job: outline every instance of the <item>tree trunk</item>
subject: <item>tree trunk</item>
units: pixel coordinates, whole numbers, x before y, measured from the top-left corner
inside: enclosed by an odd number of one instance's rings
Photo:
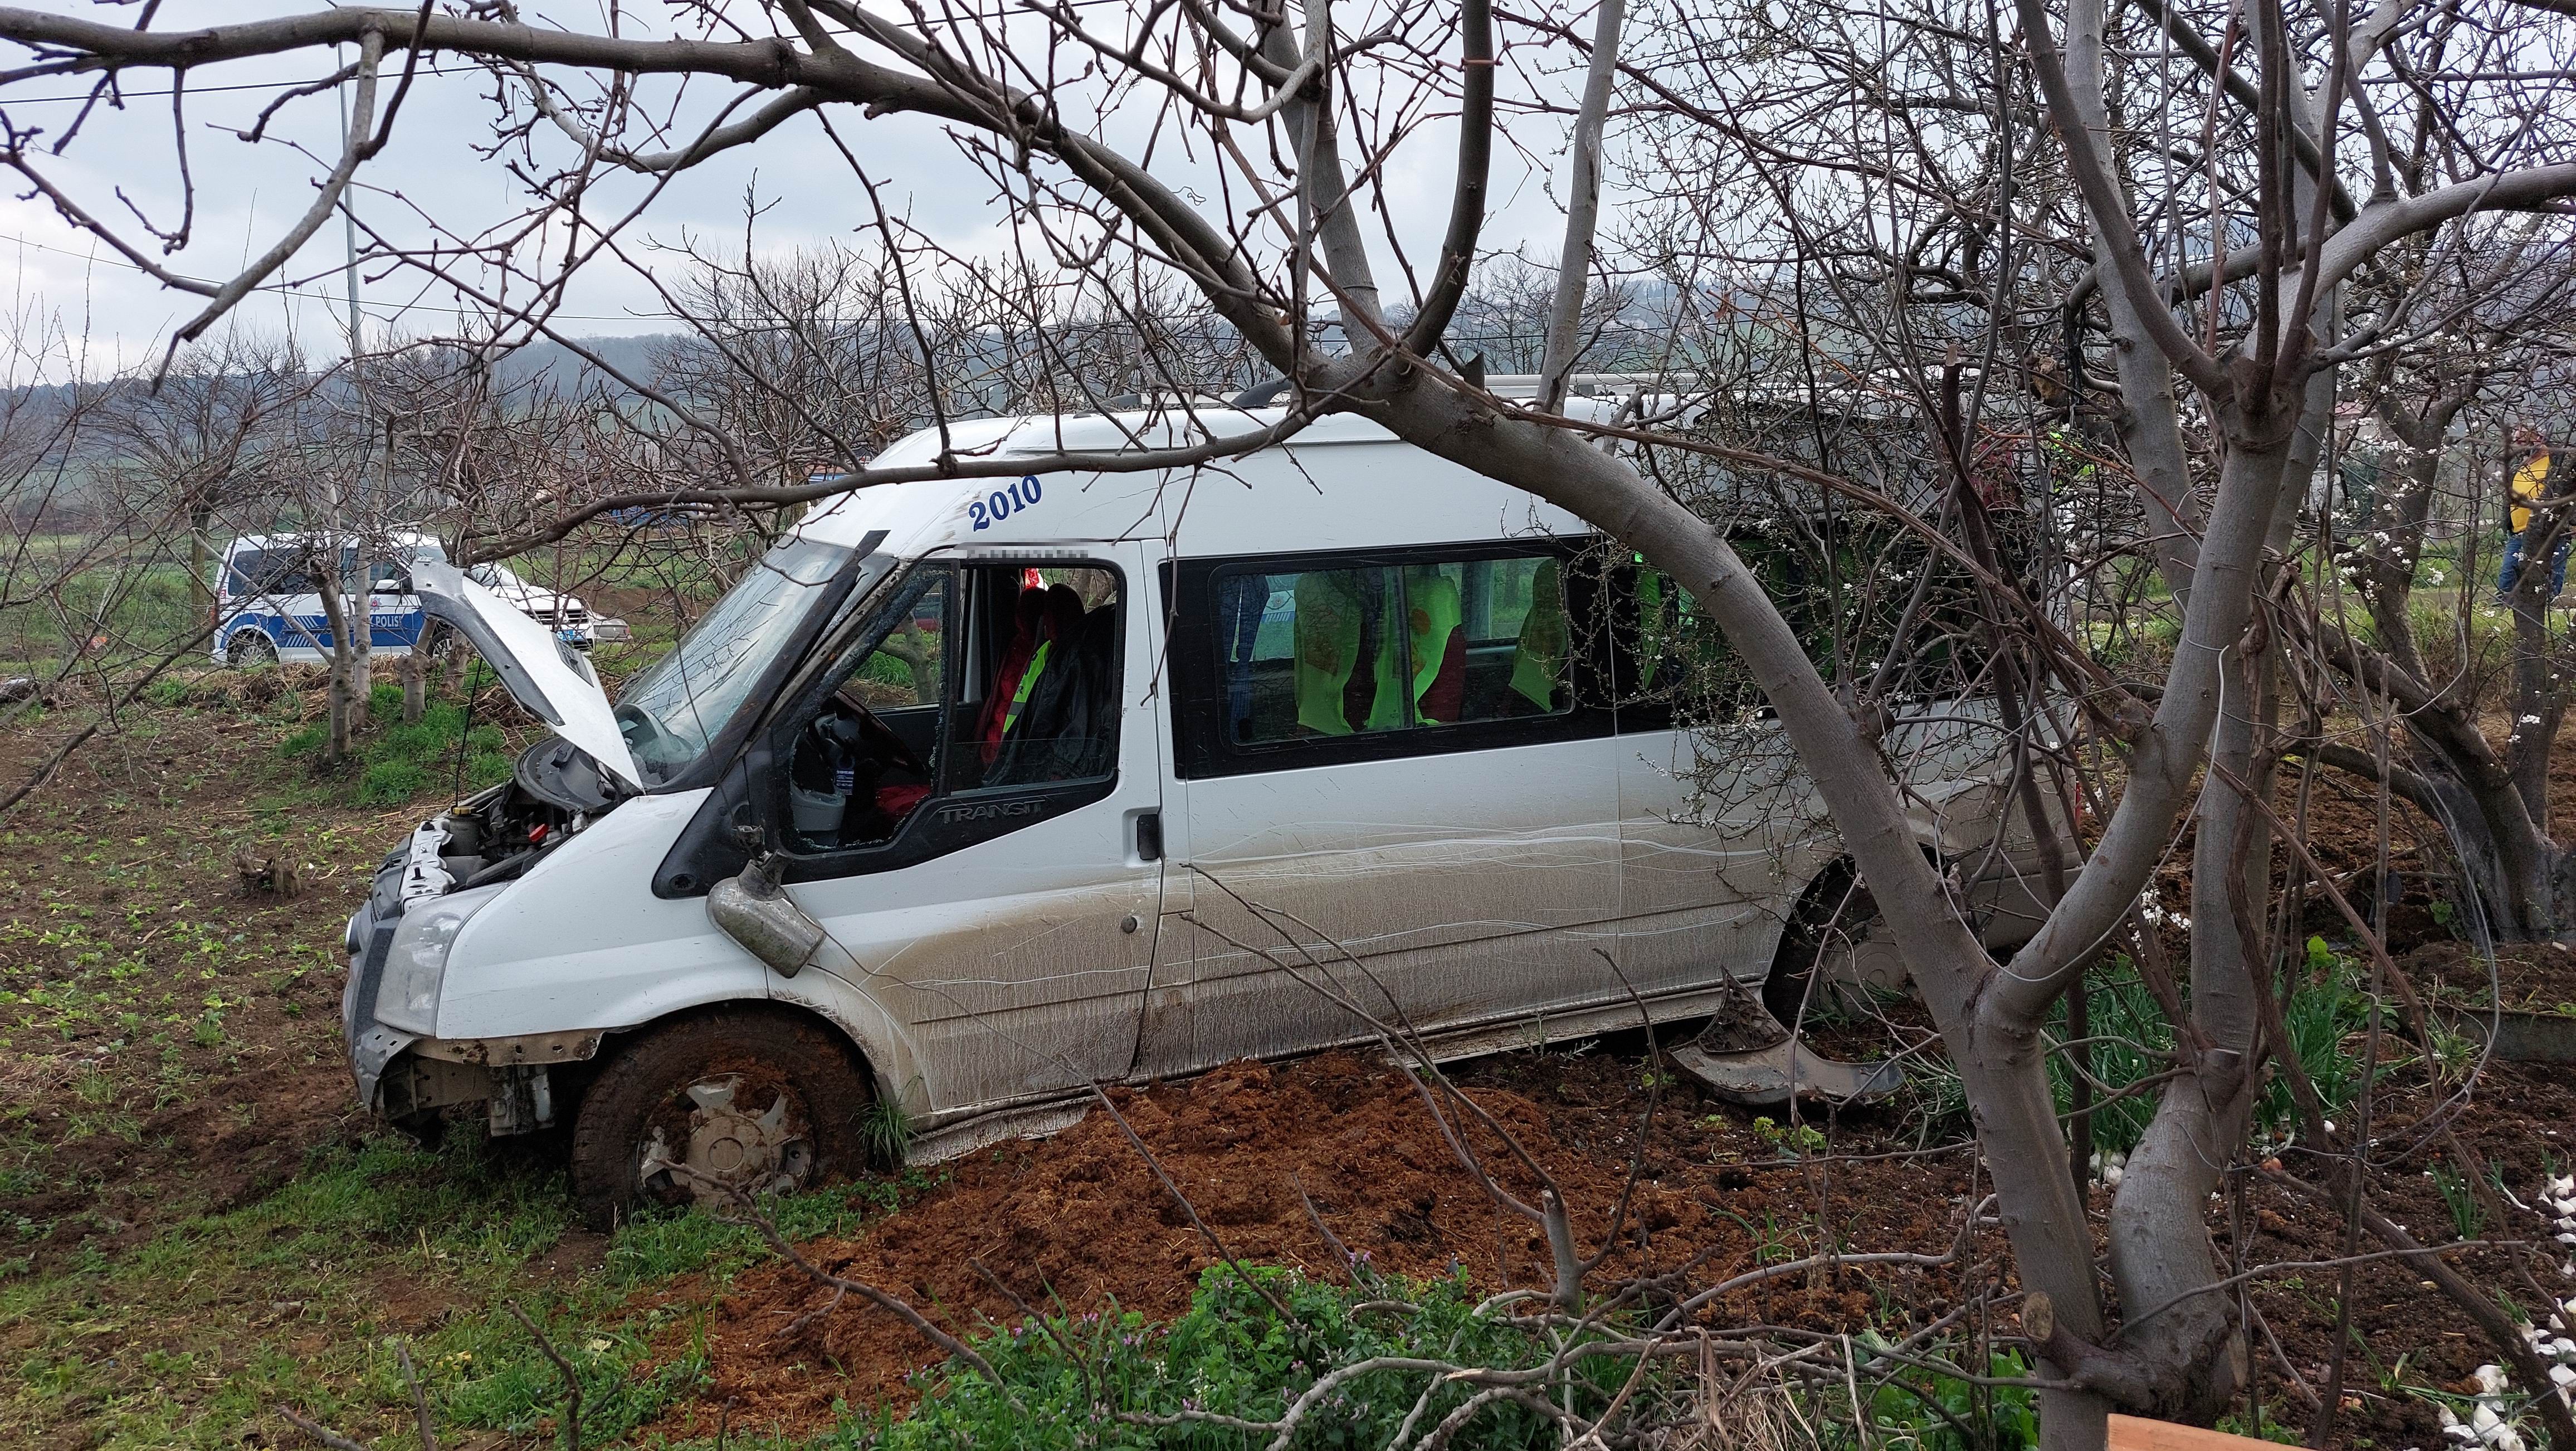
[[[214,624],[215,593],[211,578],[213,558],[209,533],[211,526],[211,511],[201,504],[192,502],[188,510],[190,597],[195,616]]]
[[[2278,492],[2286,439],[2262,458],[2247,452],[2225,479],[2167,690],[2132,760],[2133,777],[2096,853],[2041,936],[2008,973],[1997,973],[1920,848],[1876,738],[1834,696],[1773,604],[1713,526],[1637,476],[1630,465],[1563,432],[1510,426],[1455,395],[1416,385],[1370,409],[1400,435],[1435,454],[1519,485],[1593,520],[1682,584],[1710,615],[1774,707],[1887,923],[1962,1075],[2023,1286],[2049,1295],[2058,1327],[2097,1348],[2107,1337],[2085,1207],[2066,1168],[2066,1140],[2055,1115],[2038,1029],[2076,960],[2117,924],[2135,900],[2184,806],[2222,693],[2215,661],[2245,631],[2263,538]],[[2109,1401],[2089,1387],[2044,1395],[2043,1435],[2050,1446],[2099,1446]],[[2149,1227],[2158,1235],[2204,1238],[2205,1192]],[[1316,386],[1365,389],[1367,380],[1326,374]],[[2055,1367],[2051,1374],[2101,1373],[2098,1365]]]
[[[2537,603],[2526,612],[2519,590],[2515,599],[2512,706],[2515,736],[2500,762],[2456,690],[2431,677],[2412,626],[2411,600],[2445,439],[2453,420],[2476,397],[2481,379],[2472,378],[2409,413],[2383,399],[2378,416],[2408,450],[2391,486],[2372,502],[2372,545],[2362,562],[2361,589],[2384,662],[2370,662],[2357,642],[2329,636],[2336,657],[2350,661],[2361,684],[2395,702],[2421,791],[2400,791],[2440,828],[2460,866],[2459,907],[2469,914],[2471,933],[2499,940],[2539,940],[2564,931],[2570,920],[2563,854],[2547,832],[2545,793],[2540,793],[2562,704],[2547,675],[2545,614]],[[2463,576],[2459,587],[2473,596],[2485,587],[2482,580]]]
[[[331,643],[326,691],[327,717],[326,763],[337,763],[348,755],[352,735],[353,697],[352,653],[348,604],[335,579],[326,574],[320,579],[318,593]]]

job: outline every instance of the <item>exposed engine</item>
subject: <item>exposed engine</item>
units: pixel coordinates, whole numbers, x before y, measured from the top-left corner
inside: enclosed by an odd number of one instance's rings
[[[617,803],[593,759],[567,742],[550,738],[524,752],[514,765],[512,780],[481,792],[416,828],[405,858],[401,897],[405,901],[511,880]]]

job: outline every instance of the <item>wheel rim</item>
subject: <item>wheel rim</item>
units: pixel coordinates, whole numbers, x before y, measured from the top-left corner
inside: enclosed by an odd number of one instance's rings
[[[788,1086],[770,1074],[724,1073],[701,1078],[686,1085],[648,1131],[638,1156],[638,1186],[648,1197],[720,1208],[739,1195],[783,1193],[803,1187],[812,1176],[815,1158],[803,1106]]]
[[[249,635],[237,638],[230,647],[228,653],[229,662],[237,666],[249,666],[264,663],[274,658],[274,651],[264,636]]]

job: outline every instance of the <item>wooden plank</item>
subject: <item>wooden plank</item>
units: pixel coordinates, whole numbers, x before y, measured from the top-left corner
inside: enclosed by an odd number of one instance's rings
[[[2257,1439],[2184,1425],[2116,1414],[2108,1416],[2108,1451],[2244,1451],[2273,1445]]]

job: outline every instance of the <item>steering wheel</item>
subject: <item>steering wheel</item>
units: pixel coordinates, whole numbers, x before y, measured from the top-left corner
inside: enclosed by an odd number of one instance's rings
[[[835,699],[853,716],[863,735],[895,764],[928,778],[931,774],[930,768],[906,740],[878,717],[847,688],[835,692]]]

